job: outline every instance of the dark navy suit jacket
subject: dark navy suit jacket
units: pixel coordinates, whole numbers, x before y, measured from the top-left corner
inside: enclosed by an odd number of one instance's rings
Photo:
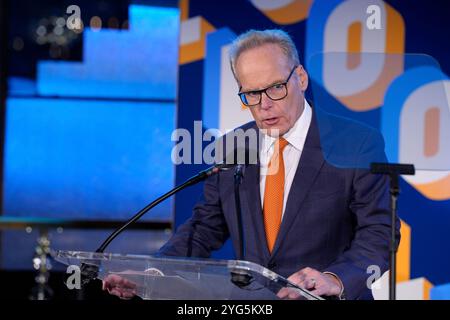
[[[286,277],[305,267],[334,273],[343,281],[346,299],[373,299],[366,282],[371,273],[367,271],[370,265],[378,265],[382,274],[388,269],[390,234],[390,219],[388,181],[384,176],[374,175],[367,169],[371,161],[385,162],[384,142],[379,132],[356,122],[334,116],[313,108],[313,116],[297,170],[291,187],[279,233],[271,254],[266,243],[260,195],[259,164],[246,166],[240,189],[245,243],[245,259],[262,265]],[[239,247],[233,184],[234,169],[211,176],[205,181],[203,198],[194,208],[192,217],[184,223],[160,250],[160,254],[174,256],[209,257],[212,250],[219,249],[230,236],[235,250]],[[240,128],[256,128],[255,122],[251,122]],[[397,218],[397,241],[399,241],[399,222]]]

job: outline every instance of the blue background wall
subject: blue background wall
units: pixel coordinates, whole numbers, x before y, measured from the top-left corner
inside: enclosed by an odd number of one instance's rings
[[[401,184],[402,190],[399,206],[400,217],[410,225],[412,230],[411,247],[411,278],[425,277],[435,284],[450,282],[450,254],[447,248],[450,243],[450,196],[436,201],[421,194],[410,184],[402,180]],[[281,28],[289,32],[298,47],[301,61],[305,62],[308,53],[306,48],[314,42],[320,42],[321,29],[313,29],[320,25],[319,21],[326,21],[328,13],[326,7],[337,5],[343,1],[313,1],[309,17],[289,24],[276,23],[250,1],[211,1],[189,0],[188,5],[188,18],[200,17],[212,26],[212,30],[203,37],[204,45],[208,50],[220,33],[239,34],[250,29]],[[424,53],[434,58],[447,78],[450,73],[450,45],[446,39],[450,26],[448,18],[449,7],[447,1],[413,1],[392,0],[386,1],[404,20],[404,53]],[[220,106],[210,99],[205,100],[201,98],[209,94],[204,91],[220,91],[220,83],[205,80],[208,76],[207,65],[214,62],[216,52],[206,51],[202,56],[180,65],[178,120],[177,126],[192,129],[194,119],[207,121],[211,113],[216,113]],[[188,218],[201,190],[200,185],[176,196],[176,224],[179,225]],[[176,183],[181,182],[198,170],[199,166],[177,166]],[[361,113],[362,122],[366,120],[376,126],[380,125],[380,117],[379,110]],[[215,256],[222,257],[233,257],[234,253],[229,243]],[[224,39],[225,44],[231,42],[232,36]],[[306,94],[311,99],[312,93],[310,88]],[[314,10],[314,19],[311,21],[311,11]],[[233,95],[229,99],[237,99]]]

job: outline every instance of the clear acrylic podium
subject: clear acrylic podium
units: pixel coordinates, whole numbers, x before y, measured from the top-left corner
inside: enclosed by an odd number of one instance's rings
[[[143,299],[159,300],[158,299],[170,300],[174,299],[191,300],[277,300],[277,294],[279,290],[285,287],[298,292],[302,299],[311,300],[322,300],[322,298],[314,295],[307,291],[291,283],[285,278],[257,264],[251,262],[234,260],[222,260],[133,255],[69,251],[53,251],[52,255],[55,260],[68,266],[75,265],[79,267],[83,264],[98,267],[98,279],[102,280],[109,275],[118,275],[134,283],[137,295]],[[232,282],[232,274],[247,274],[252,278],[248,285],[240,287]]]

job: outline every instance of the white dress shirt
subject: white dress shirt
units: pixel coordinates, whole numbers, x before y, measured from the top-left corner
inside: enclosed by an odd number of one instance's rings
[[[288,141],[288,145],[283,149],[283,154],[285,169],[285,180],[283,206],[282,217],[283,217],[289,193],[299,162],[304,146],[307,134],[310,126],[312,115],[311,108],[305,98],[304,110],[291,129],[282,136]],[[274,151],[274,144],[277,139],[268,135],[264,135],[259,153],[261,166],[260,167],[260,185],[261,205],[263,208],[267,167]]]

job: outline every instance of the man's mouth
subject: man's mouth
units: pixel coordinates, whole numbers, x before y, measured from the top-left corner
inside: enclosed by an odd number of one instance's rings
[[[272,118],[267,118],[263,120],[263,123],[269,126],[270,126],[274,125],[278,123],[279,119],[278,117],[270,117]]]

